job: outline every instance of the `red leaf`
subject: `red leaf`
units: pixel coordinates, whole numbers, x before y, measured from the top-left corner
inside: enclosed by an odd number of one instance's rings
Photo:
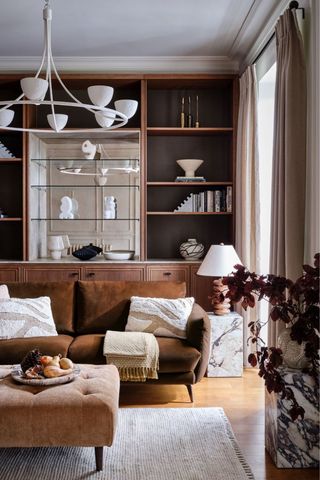
[[[256,354],[251,353],[248,357],[248,361],[252,367],[256,367],[257,363],[257,359],[255,355]]]

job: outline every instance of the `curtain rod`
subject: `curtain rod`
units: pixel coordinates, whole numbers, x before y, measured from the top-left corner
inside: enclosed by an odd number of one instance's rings
[[[274,31],[268,40],[264,45],[260,51],[252,62],[252,64],[256,63],[268,47],[272,41],[275,37],[275,33]],[[292,0],[294,1],[291,1],[288,8],[291,10],[294,9],[303,11],[302,12],[302,17],[304,20],[305,16],[305,8],[301,7],[299,7],[299,5],[298,1]]]

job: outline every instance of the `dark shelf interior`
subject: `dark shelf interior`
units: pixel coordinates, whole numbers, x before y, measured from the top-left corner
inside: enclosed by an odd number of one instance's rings
[[[14,157],[18,158],[22,158],[23,151],[22,144],[23,146],[22,137],[22,132],[10,132],[0,131],[0,141],[11,153]],[[13,122],[12,126],[15,123]]]
[[[86,82],[83,80],[80,82],[64,80],[65,84],[74,96],[84,103],[91,104],[87,91],[87,87],[94,85],[106,85],[114,87],[114,94],[110,104],[106,107],[114,109],[114,101],[121,99],[132,99],[138,101],[138,108],[136,113],[128,122],[125,127],[128,128],[140,128],[140,81],[130,83],[129,85],[125,84],[115,85],[112,81],[90,80]],[[95,119],[94,115],[89,112],[84,111],[80,108],[64,107],[56,107],[56,112],[69,115],[68,123],[65,128],[100,128]],[[33,119],[32,126],[38,128],[50,128],[47,121],[47,114],[51,113],[50,107],[44,106],[33,110]],[[73,101],[60,86],[55,83],[54,88],[54,100],[71,102]]]
[[[0,260],[23,260],[23,243],[22,222],[0,222]]]
[[[222,242],[226,244],[232,243],[233,234],[232,221],[232,216],[198,216],[195,222],[195,216],[148,216],[148,230],[147,253],[148,260],[157,259],[181,259],[179,252],[179,248],[180,244],[190,238],[195,238],[205,246],[205,252],[206,254],[211,244],[218,244]]]
[[[211,136],[200,137],[196,136],[148,136],[148,154],[147,175],[148,181],[174,181],[177,176],[183,176],[184,172],[180,166],[176,163],[176,160],[186,158],[195,158],[204,159],[203,163],[196,171],[196,176],[204,176],[207,181],[230,181],[232,178],[232,164],[231,160],[232,142],[232,134],[218,134]]]
[[[185,101],[184,110],[185,114],[188,114],[188,101],[189,95],[191,100],[191,113],[193,120],[193,126],[196,119],[196,97],[198,94],[199,104],[199,117],[200,127],[232,127],[232,84],[212,85],[206,88],[199,88],[197,85],[192,88],[187,85],[180,88],[171,88],[163,89],[157,88],[148,90],[148,110],[147,123],[148,127],[180,127],[181,100],[183,96]]]
[[[23,208],[22,207],[22,193],[23,189],[22,180],[22,164],[17,162],[9,164],[10,163],[0,163],[0,207],[3,211],[6,214],[10,217],[22,217]]]

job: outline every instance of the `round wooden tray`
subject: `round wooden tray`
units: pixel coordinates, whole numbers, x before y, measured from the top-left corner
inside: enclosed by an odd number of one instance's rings
[[[16,382],[28,385],[44,386],[48,386],[64,384],[70,382],[76,378],[80,373],[80,367],[76,365],[74,367],[73,372],[67,375],[59,377],[49,378],[29,379],[24,377],[23,371],[19,365],[13,367],[11,374],[12,377]]]

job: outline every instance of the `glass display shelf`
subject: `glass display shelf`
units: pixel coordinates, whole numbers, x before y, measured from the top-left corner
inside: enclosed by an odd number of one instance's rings
[[[103,158],[97,159],[75,158],[30,158],[31,162],[35,163],[40,166],[46,166],[49,164],[65,167],[69,167],[76,166],[81,167],[90,168],[98,166],[103,166],[110,167],[113,163],[118,166],[122,166],[124,167],[129,166],[134,166],[138,164],[140,160],[137,158]]]
[[[97,188],[101,189],[106,188],[134,188],[139,189],[140,187],[139,185],[129,184],[123,184],[121,185],[117,184],[113,184],[109,183],[111,184],[99,185],[66,185],[67,184],[61,185],[30,185],[30,188],[38,190],[55,189],[81,189],[86,188],[84,189],[91,188],[89,189]]]
[[[34,221],[57,221],[61,222],[90,221],[109,221],[107,222],[114,221],[140,221],[140,219],[138,218],[115,218],[111,219],[101,218],[75,218],[71,219],[49,218],[32,218],[29,220]]]

